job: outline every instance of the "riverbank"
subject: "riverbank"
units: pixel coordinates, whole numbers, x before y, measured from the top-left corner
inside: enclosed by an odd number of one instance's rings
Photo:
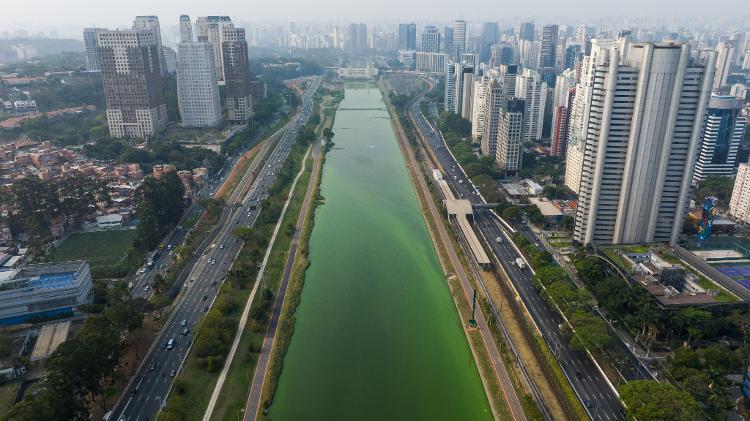
[[[386,86],[381,81],[380,88],[389,110],[394,131],[414,189],[417,195],[421,211],[430,232],[431,238],[440,258],[440,262],[456,308],[463,321],[471,318],[471,303],[470,292],[463,286],[469,282],[456,251],[456,247],[449,238],[425,181],[425,174],[420,170],[420,166],[413,154],[411,142],[416,142],[416,139],[410,139],[404,130],[399,116],[388,99]],[[523,407],[516,393],[515,388],[507,373],[503,376],[505,368],[502,361],[492,361],[488,347],[494,347],[494,341],[484,337],[479,329],[465,327],[464,332],[469,343],[481,377],[484,388],[496,419],[524,419]],[[499,353],[495,348],[495,352],[499,357]],[[511,410],[511,401],[514,406]]]

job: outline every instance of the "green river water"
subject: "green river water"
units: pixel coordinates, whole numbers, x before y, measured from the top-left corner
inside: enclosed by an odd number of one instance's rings
[[[307,271],[293,335],[270,414],[273,420],[473,420],[491,419],[491,411],[470,351],[400,152],[379,90],[367,85],[347,85],[345,96],[336,117],[334,128],[336,147],[329,153],[324,167],[321,188],[325,203],[318,208],[310,241],[310,266]]]

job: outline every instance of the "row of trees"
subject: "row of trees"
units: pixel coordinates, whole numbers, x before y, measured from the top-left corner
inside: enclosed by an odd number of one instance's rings
[[[184,186],[175,172],[170,172],[163,175],[159,180],[151,176],[146,177],[136,191],[134,196],[139,220],[138,233],[135,243],[136,248],[144,247],[149,249],[157,246],[167,232],[174,228],[181,218],[185,207],[184,192]]]

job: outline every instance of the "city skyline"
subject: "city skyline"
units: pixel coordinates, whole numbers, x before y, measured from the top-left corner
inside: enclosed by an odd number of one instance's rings
[[[748,16],[717,13],[709,3],[692,0],[685,2],[670,0],[655,3],[645,0],[607,5],[591,0],[587,0],[574,9],[562,3],[518,4],[498,5],[488,1],[478,3],[469,9],[458,3],[447,3],[439,8],[427,2],[411,2],[404,4],[391,0],[384,2],[356,4],[339,0],[332,0],[323,7],[293,0],[266,8],[261,5],[245,6],[225,0],[208,3],[193,1],[158,3],[137,0],[103,5],[92,0],[74,0],[70,2],[49,4],[43,0],[31,0],[23,3],[11,3],[3,6],[4,18],[0,25],[0,31],[26,30],[32,32],[55,30],[65,36],[79,32],[80,27],[101,27],[122,28],[129,27],[131,23],[125,16],[155,15],[169,27],[176,23],[180,14],[199,16],[231,14],[240,22],[283,23],[288,21],[339,23],[363,20],[395,23],[407,16],[413,16],[418,24],[426,22],[449,22],[454,19],[465,19],[470,24],[488,21],[506,22],[531,20],[540,26],[546,23],[578,23],[603,19],[607,20],[618,19],[626,21],[679,22],[686,24],[717,25],[716,17],[741,24]],[[730,0],[722,10],[743,10],[743,0]],[[28,10],[45,10],[46,14],[29,19]],[[332,9],[337,11],[335,17],[325,11]],[[588,15],[581,15],[580,10],[590,11]],[[86,10],[86,15],[79,11]]]

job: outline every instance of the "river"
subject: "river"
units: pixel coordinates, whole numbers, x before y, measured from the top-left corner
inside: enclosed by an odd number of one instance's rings
[[[272,420],[382,420],[391,419],[424,420],[491,419],[491,413],[481,381],[401,155],[379,90],[371,85],[348,85],[333,127],[336,146],[328,155],[323,171],[321,193],[326,201],[317,210],[310,242],[309,266],[296,317],[295,328],[270,414]]]

